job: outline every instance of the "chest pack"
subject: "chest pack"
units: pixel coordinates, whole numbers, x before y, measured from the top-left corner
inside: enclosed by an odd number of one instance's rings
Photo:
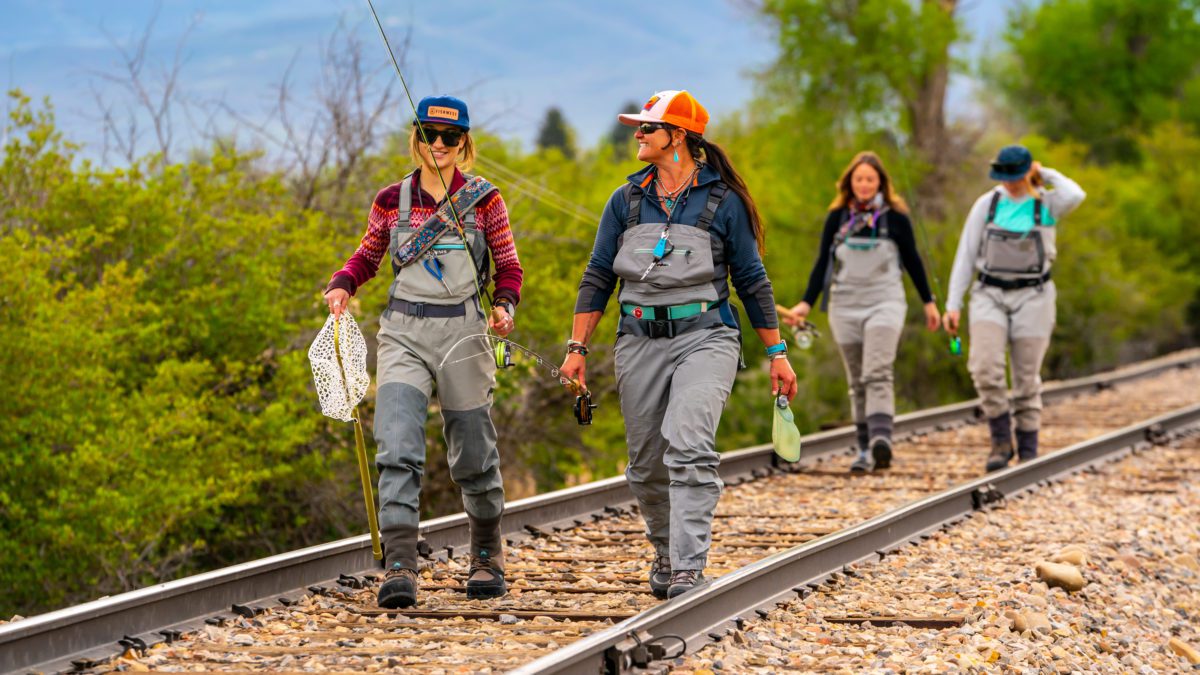
[[[994,190],[990,201],[977,266],[983,274],[996,279],[1021,280],[1042,278],[1048,271],[1055,257],[1055,231],[1052,220],[1046,224],[1046,216],[1041,198],[1036,196],[1032,203],[1032,213],[1027,216],[1022,211],[1015,211],[1006,218],[1004,224],[996,221],[1001,198],[1000,190]]]
[[[621,303],[642,306],[664,306],[694,303],[715,303],[722,299],[714,281],[727,275],[722,241],[709,234],[716,212],[729,190],[725,183],[719,181],[709,190],[703,211],[695,225],[666,222],[641,223],[641,206],[645,193],[638,186],[628,185],[628,211],[624,231],[618,240],[618,250],[613,263],[613,270],[622,281],[619,299]]]
[[[412,199],[415,181],[412,173],[401,182],[396,226],[392,227],[389,251],[395,277],[390,290],[391,298],[408,302],[441,305],[458,305],[476,295],[490,281],[490,257],[485,237],[476,224],[475,207],[496,188],[482,177],[467,176],[467,183],[447,199],[415,231],[411,226]],[[455,212],[462,226],[461,236],[455,223]]]

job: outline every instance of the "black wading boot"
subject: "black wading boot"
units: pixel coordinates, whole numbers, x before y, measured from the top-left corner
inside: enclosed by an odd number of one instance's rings
[[[875,461],[869,449],[869,437],[868,426],[865,422],[855,423],[856,431],[857,448],[860,452],[850,467],[850,472],[858,474],[867,473],[871,472],[875,467]]]
[[[683,594],[689,591],[707,584],[707,580],[703,575],[702,570],[675,570],[671,576],[671,583],[668,592],[668,597],[673,598]]]
[[[500,534],[500,518],[484,520],[469,517],[471,558],[466,588],[468,599],[479,599],[500,597],[506,594],[507,590],[504,577],[503,546]]]
[[[651,567],[649,578],[649,583],[653,596],[658,599],[663,600],[667,599],[672,575],[670,556],[666,555],[656,555]]]
[[[1006,468],[1014,455],[1011,424],[1011,416],[1008,412],[989,420],[989,424],[992,448],[986,463],[986,471],[991,472]]]
[[[377,601],[381,608],[390,609],[407,608],[415,605],[418,587],[417,575],[414,570],[404,567],[399,562],[395,562],[386,572],[385,579],[378,592]]]
[[[1036,458],[1038,454],[1038,430],[1026,431],[1018,429],[1016,433],[1017,443],[1017,450],[1019,462],[1025,462]]]
[[[873,414],[868,417],[868,422],[870,441],[870,448],[876,470],[890,468],[893,451],[892,439],[893,419],[891,415],[881,414]]]

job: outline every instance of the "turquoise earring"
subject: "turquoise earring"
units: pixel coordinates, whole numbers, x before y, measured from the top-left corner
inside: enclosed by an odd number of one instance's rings
[[[676,148],[673,155],[673,161],[677,163],[681,160],[678,153],[677,148]]]

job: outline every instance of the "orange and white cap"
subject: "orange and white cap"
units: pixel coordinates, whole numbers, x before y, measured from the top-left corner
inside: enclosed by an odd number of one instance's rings
[[[687,90],[667,90],[658,92],[649,99],[640,113],[618,114],[619,121],[624,125],[635,126],[645,122],[670,124],[702,135],[709,120],[709,113]]]

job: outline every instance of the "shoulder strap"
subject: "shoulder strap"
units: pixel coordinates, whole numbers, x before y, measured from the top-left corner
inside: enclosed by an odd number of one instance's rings
[[[709,192],[705,207],[697,223],[697,227],[706,232],[709,230],[714,220],[717,209],[729,190],[728,186],[723,182],[717,182]]]
[[[1033,216],[1035,227],[1038,227],[1042,225],[1042,201],[1039,196],[1034,202],[1034,212]]]
[[[879,217],[879,221],[877,228],[878,236],[885,239],[889,237],[889,221],[888,217],[891,209],[885,207]]]
[[[475,229],[474,207],[489,194],[497,188],[483,177],[471,176],[463,186],[451,196],[449,202],[454,206],[454,212],[458,214],[463,221],[463,228],[468,229]],[[447,218],[454,217],[447,210]]]
[[[642,189],[630,183],[631,184],[627,184],[628,206],[626,221],[626,229],[630,229],[636,226],[640,221],[640,207],[644,194]]]
[[[993,223],[998,205],[1000,194],[998,190],[993,190],[992,198],[990,202],[986,221],[984,225]]]
[[[412,192],[414,180],[414,174],[410,173],[401,180],[398,210],[398,227],[408,227],[410,223],[410,218],[412,199]]]

